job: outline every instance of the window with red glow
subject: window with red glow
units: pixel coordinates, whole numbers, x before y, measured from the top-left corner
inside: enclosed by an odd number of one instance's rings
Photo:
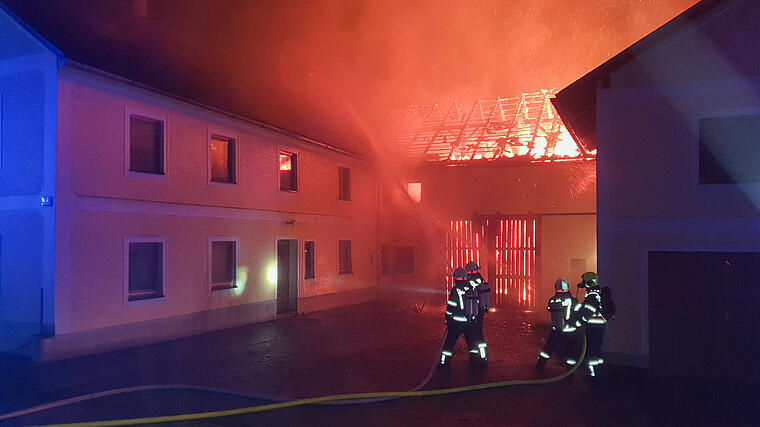
[[[280,191],[297,191],[297,154],[283,151],[279,153],[279,165],[280,187]]]
[[[422,183],[417,182],[419,183],[408,183],[407,186],[407,191],[409,196],[412,200],[416,202],[420,202],[421,200]]]
[[[213,136],[210,141],[211,159],[211,180],[215,182],[236,183],[235,171],[236,159],[236,145],[234,139],[217,136]]]

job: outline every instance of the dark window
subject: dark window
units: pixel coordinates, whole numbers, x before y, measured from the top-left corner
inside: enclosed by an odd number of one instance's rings
[[[392,255],[392,246],[383,244],[381,247],[381,274],[386,275],[393,274]]]
[[[211,156],[211,180],[217,182],[232,183],[236,182],[235,172],[236,158],[236,145],[234,139],[216,136],[212,136],[210,144]]]
[[[130,144],[129,148],[130,152],[130,171],[157,174],[164,174],[164,137],[163,139],[164,127],[162,121],[134,115],[130,115]]]
[[[280,191],[297,191],[297,154],[285,152],[280,152],[279,157]]]
[[[704,184],[716,184],[750,182],[760,182],[760,126],[760,115],[743,115],[745,116],[719,117],[701,119],[699,123],[699,183]]]
[[[410,274],[414,273],[414,247],[395,247],[393,255],[394,261],[393,260],[394,274]]]
[[[129,280],[128,298],[130,301],[161,297],[163,296],[163,243],[159,242],[129,242],[129,249],[128,282]]]
[[[414,247],[403,247],[387,245],[381,245],[381,274],[385,275],[400,274],[410,274],[414,273]]]
[[[351,240],[338,240],[339,252],[339,274],[347,274],[352,273],[351,244]]]
[[[343,167],[338,167],[338,200],[351,200],[350,181],[350,169]]]
[[[315,241],[304,241],[304,267],[305,265],[304,279],[310,279],[315,278]]]
[[[227,289],[236,287],[235,278],[236,280],[236,241],[213,241],[211,251],[212,260],[211,263],[211,282],[212,290]]]

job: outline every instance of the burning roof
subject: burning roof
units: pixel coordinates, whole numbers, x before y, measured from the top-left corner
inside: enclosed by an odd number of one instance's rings
[[[421,160],[443,162],[456,162],[478,160],[520,159],[532,161],[547,161],[565,159],[587,159],[595,157],[596,151],[588,151],[575,141],[561,120],[550,100],[555,94],[555,90],[544,90],[537,92],[523,94],[519,97],[475,101],[469,109],[462,109],[456,101],[443,112],[437,104],[417,106],[391,112],[385,123],[385,135],[401,147],[411,157]]]

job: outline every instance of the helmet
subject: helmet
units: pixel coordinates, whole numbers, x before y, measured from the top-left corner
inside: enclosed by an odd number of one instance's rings
[[[464,280],[467,278],[467,274],[465,270],[463,268],[459,267],[454,270],[453,275],[454,280]]]
[[[555,281],[554,286],[556,291],[559,292],[564,292],[569,290],[569,286],[567,282],[564,280],[560,278]]]
[[[594,272],[586,272],[581,276],[582,282],[582,287],[591,288],[597,287],[599,284],[599,279],[598,275]]]
[[[474,272],[476,272],[481,268],[474,262],[471,261],[466,264],[465,269],[467,273]]]

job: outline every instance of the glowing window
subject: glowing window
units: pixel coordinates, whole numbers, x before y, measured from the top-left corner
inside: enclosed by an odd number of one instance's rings
[[[165,246],[163,241],[129,241],[127,254],[128,258],[128,301],[140,300],[163,297],[164,293],[164,279],[165,261],[164,250]]]
[[[422,183],[416,182],[418,183],[408,183],[407,186],[407,191],[409,196],[412,200],[416,202],[421,202]]]
[[[343,167],[338,167],[338,200],[344,200],[349,201],[351,200],[350,177],[350,169]]]
[[[297,191],[297,154],[281,151],[279,154],[279,166],[280,188],[281,191]]]
[[[352,267],[351,240],[338,240],[339,264],[339,274],[348,274],[352,273]]]
[[[315,278],[315,241],[304,241],[304,279],[310,279]]]
[[[220,237],[221,238],[211,238],[210,259],[210,285],[212,290],[232,289],[236,287],[236,278],[238,251],[237,239],[233,239]]]
[[[129,171],[156,174],[164,174],[164,125],[163,121],[136,115],[130,115],[129,120]]]
[[[210,141],[211,161],[211,181],[227,183],[236,183],[236,143],[235,139],[218,136],[212,136]]]

